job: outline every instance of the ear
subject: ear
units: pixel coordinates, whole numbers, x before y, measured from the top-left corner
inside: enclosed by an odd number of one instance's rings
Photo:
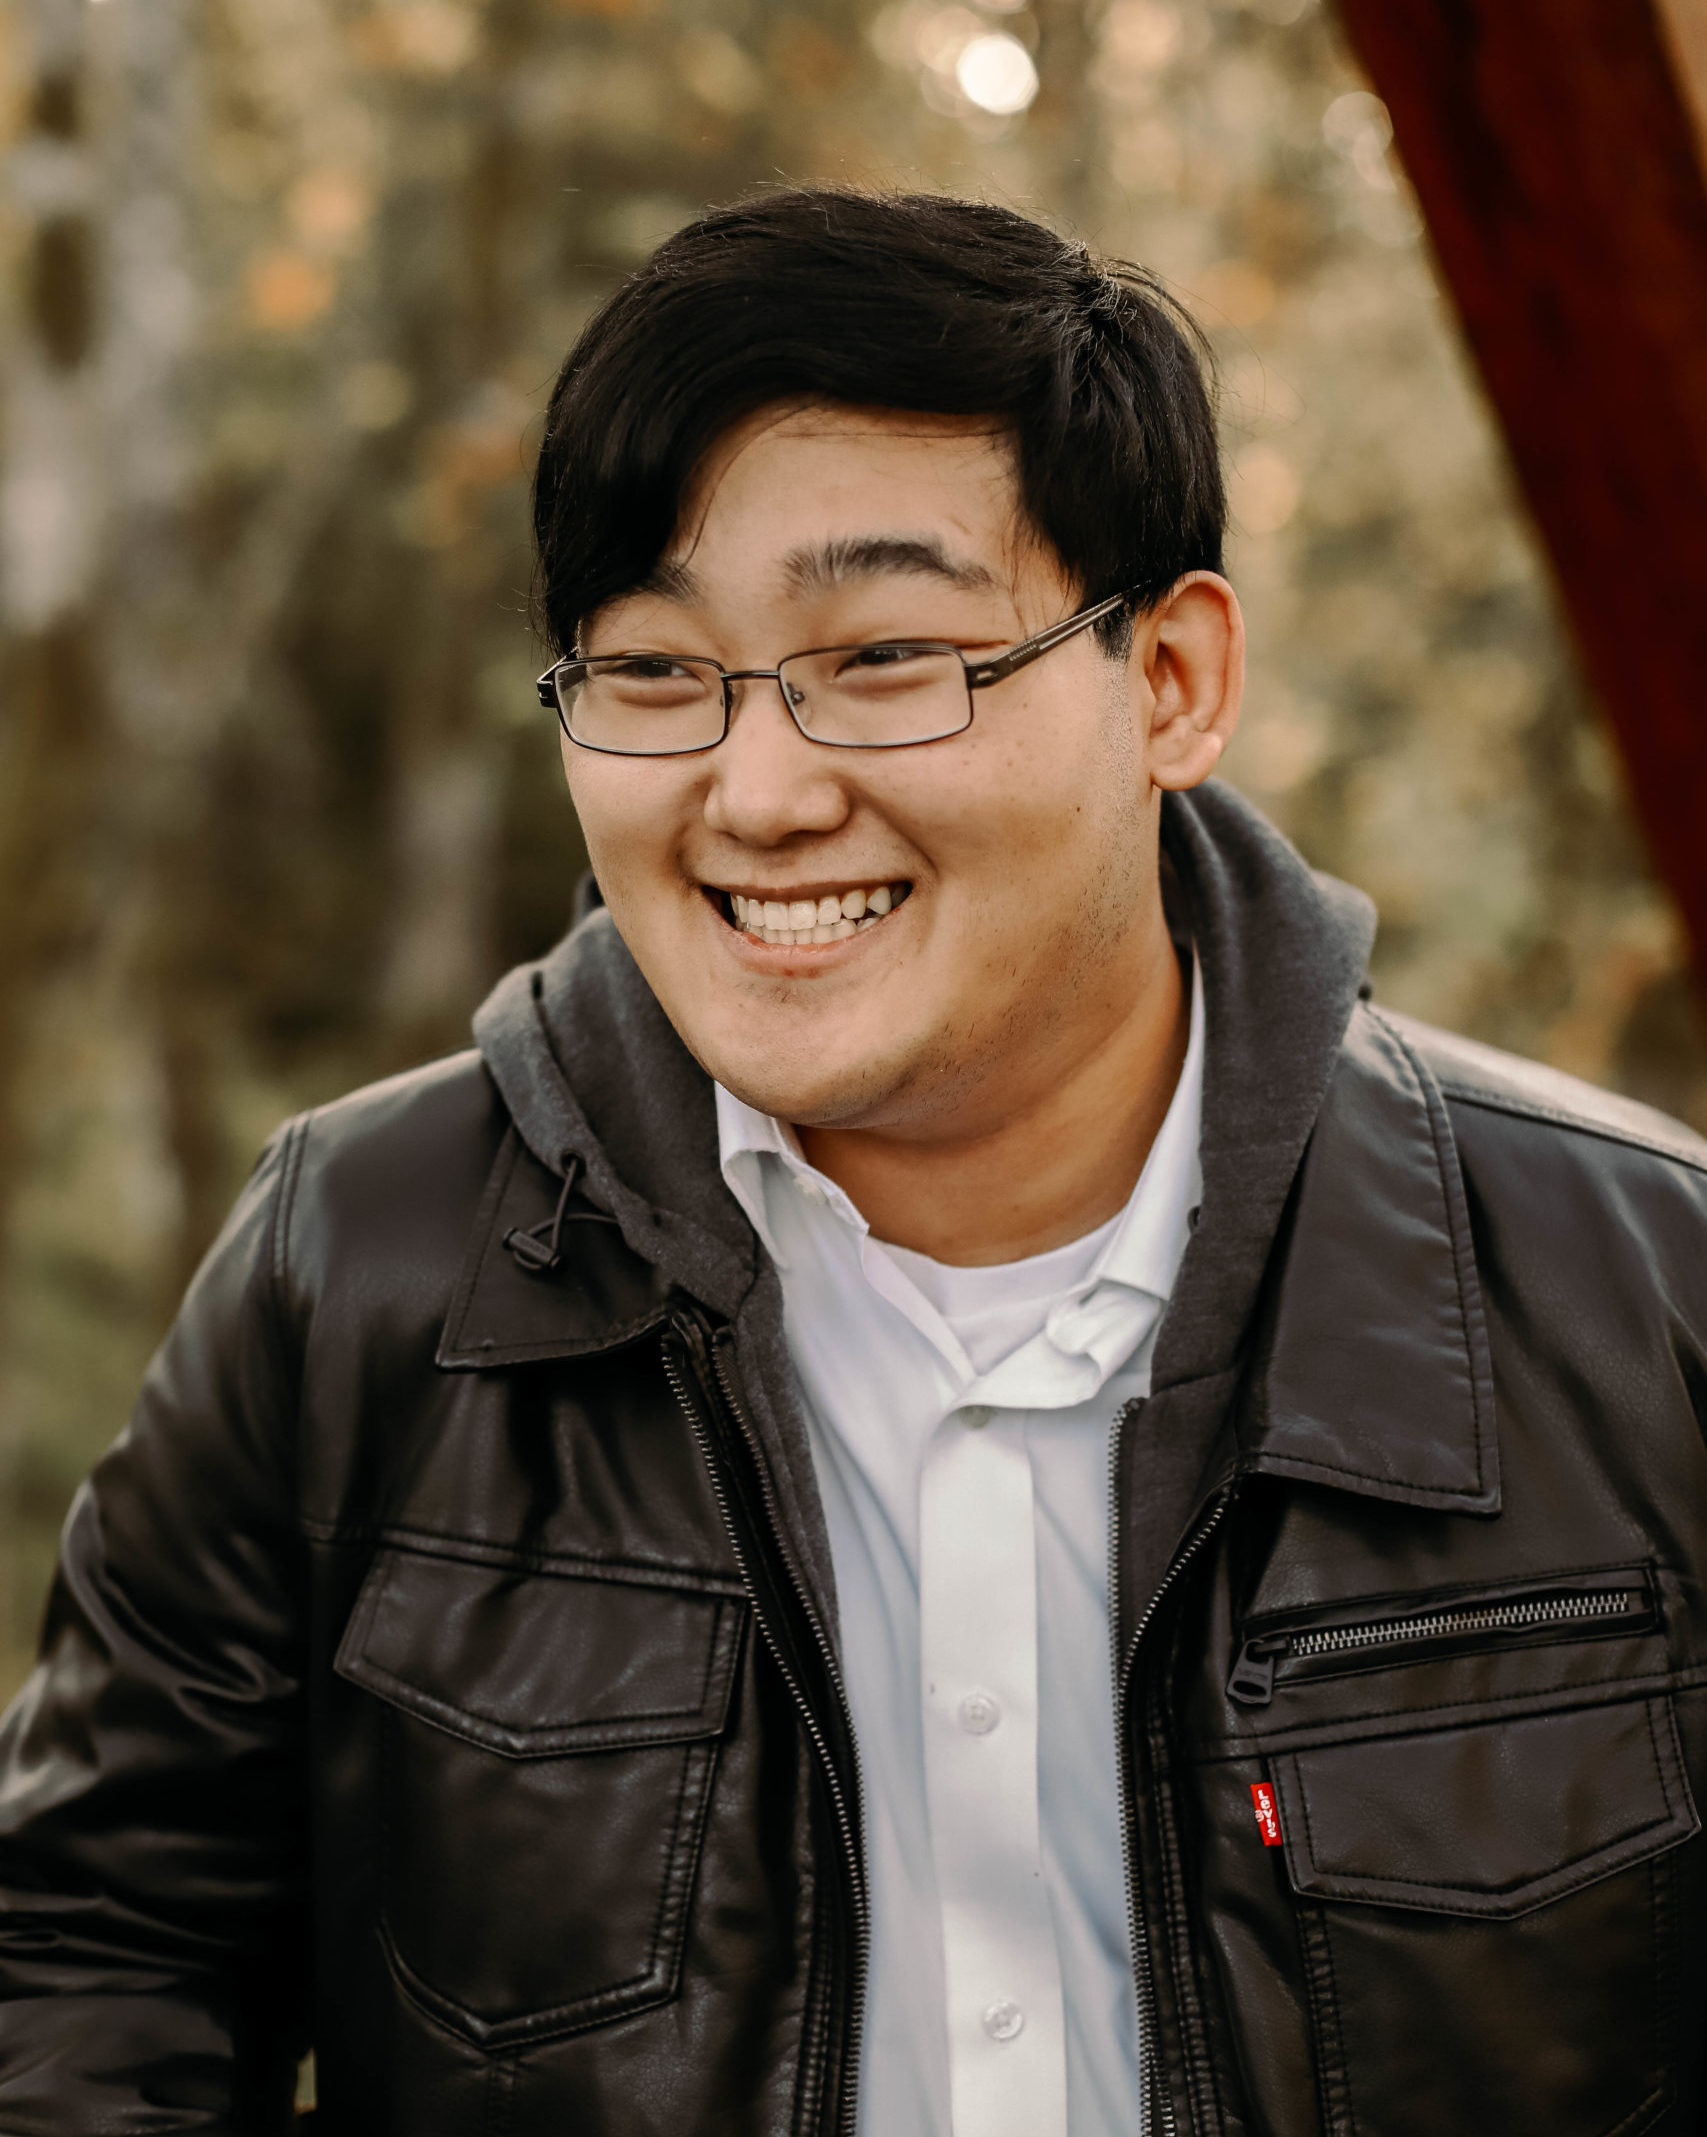
[[[1158,606],[1136,620],[1131,660],[1135,696],[1150,706],[1145,756],[1153,785],[1175,791],[1192,788],[1213,773],[1236,727],[1242,700],[1245,634],[1242,613],[1231,585],[1218,574],[1200,570],[1183,577]]]

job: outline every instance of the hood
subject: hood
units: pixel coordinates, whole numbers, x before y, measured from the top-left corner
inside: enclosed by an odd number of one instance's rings
[[[712,1084],[672,1027],[603,906],[597,907],[540,963],[516,968],[501,981],[474,1017],[475,1040],[523,1141],[540,1164],[561,1177],[571,1156],[583,1166],[583,1192],[616,1219],[630,1248],[691,1294],[727,1317],[754,1280],[760,1251],[751,1226],[721,1177]]]

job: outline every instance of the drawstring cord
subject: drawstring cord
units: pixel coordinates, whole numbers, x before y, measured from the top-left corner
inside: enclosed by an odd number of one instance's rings
[[[564,1173],[563,1185],[552,1217],[526,1229],[513,1228],[504,1236],[503,1245],[524,1269],[537,1274],[547,1273],[561,1266],[561,1234],[565,1222],[580,1219],[610,1223],[616,1221],[602,1211],[590,1208],[570,1214],[568,1205],[583,1164],[574,1152],[566,1152],[563,1159]]]

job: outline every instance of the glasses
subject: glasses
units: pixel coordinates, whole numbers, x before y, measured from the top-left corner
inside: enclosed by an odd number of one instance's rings
[[[541,704],[555,709],[567,738],[589,751],[628,756],[673,756],[707,750],[728,735],[737,681],[773,679],[795,728],[808,740],[847,749],[898,748],[941,740],[967,730],[973,719],[972,693],[1006,678],[1113,612],[1131,597],[1122,592],[986,659],[971,661],[950,643],[910,639],[808,650],[789,656],[772,669],[728,671],[710,659],[642,651],[590,658],[572,654],[554,664],[536,681]]]

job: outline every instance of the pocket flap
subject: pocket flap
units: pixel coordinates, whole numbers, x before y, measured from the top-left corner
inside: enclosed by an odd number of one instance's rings
[[[1668,1848],[1699,1830],[1668,1699],[1656,1698],[1314,1748],[1273,1759],[1288,1867],[1295,1889],[1336,1899],[1497,1919],[1514,1917]]]
[[[619,1580],[577,1577],[387,1548],[373,1562],[334,1664],[341,1676],[427,1722],[509,1757],[541,1757],[715,1736],[724,1728],[745,1610],[741,1600]]]

